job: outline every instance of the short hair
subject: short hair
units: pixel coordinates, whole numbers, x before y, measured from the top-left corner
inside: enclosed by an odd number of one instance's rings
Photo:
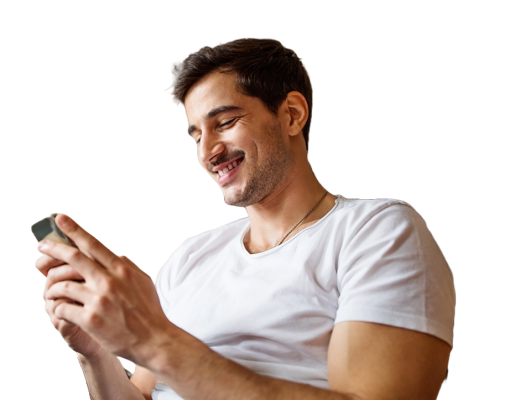
[[[302,129],[307,149],[312,112],[312,88],[308,74],[301,61],[293,50],[285,48],[278,40],[266,39],[254,39],[250,38],[236,40],[213,47],[204,47],[195,53],[190,54],[183,62],[174,67],[175,80],[173,88],[173,94],[176,99],[183,103],[188,92],[192,86],[205,76],[216,71],[224,73],[237,73],[237,87],[240,92],[246,95],[259,98],[268,110],[276,116],[279,108],[290,91],[298,91],[304,96],[308,104],[309,112],[308,120]]]

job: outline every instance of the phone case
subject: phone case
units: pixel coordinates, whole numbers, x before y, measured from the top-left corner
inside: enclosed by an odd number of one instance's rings
[[[77,247],[75,243],[62,232],[58,227],[55,221],[56,214],[52,214],[51,216],[44,219],[34,224],[31,228],[33,233],[39,242],[44,239],[72,246]]]

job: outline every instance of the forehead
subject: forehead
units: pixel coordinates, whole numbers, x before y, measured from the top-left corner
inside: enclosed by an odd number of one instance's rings
[[[243,108],[247,107],[251,103],[259,100],[239,92],[236,87],[236,75],[232,73],[227,73],[213,72],[200,80],[190,88],[185,98],[184,105],[189,122],[196,122],[208,113],[209,111],[219,107],[228,106],[237,106]]]

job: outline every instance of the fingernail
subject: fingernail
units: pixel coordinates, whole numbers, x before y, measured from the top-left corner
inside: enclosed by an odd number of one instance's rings
[[[49,246],[48,242],[45,240],[43,240],[38,243],[38,249],[41,250],[46,250]]]

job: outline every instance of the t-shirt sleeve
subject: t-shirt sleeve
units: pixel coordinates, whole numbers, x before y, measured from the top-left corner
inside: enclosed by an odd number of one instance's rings
[[[359,212],[358,218],[352,218],[352,233],[346,238],[339,259],[338,276],[339,304],[335,323],[346,321],[364,321],[384,324],[419,331],[433,335],[452,345],[455,302],[455,293],[452,274],[444,257],[421,216],[410,206],[402,202],[386,204],[371,212]]]

